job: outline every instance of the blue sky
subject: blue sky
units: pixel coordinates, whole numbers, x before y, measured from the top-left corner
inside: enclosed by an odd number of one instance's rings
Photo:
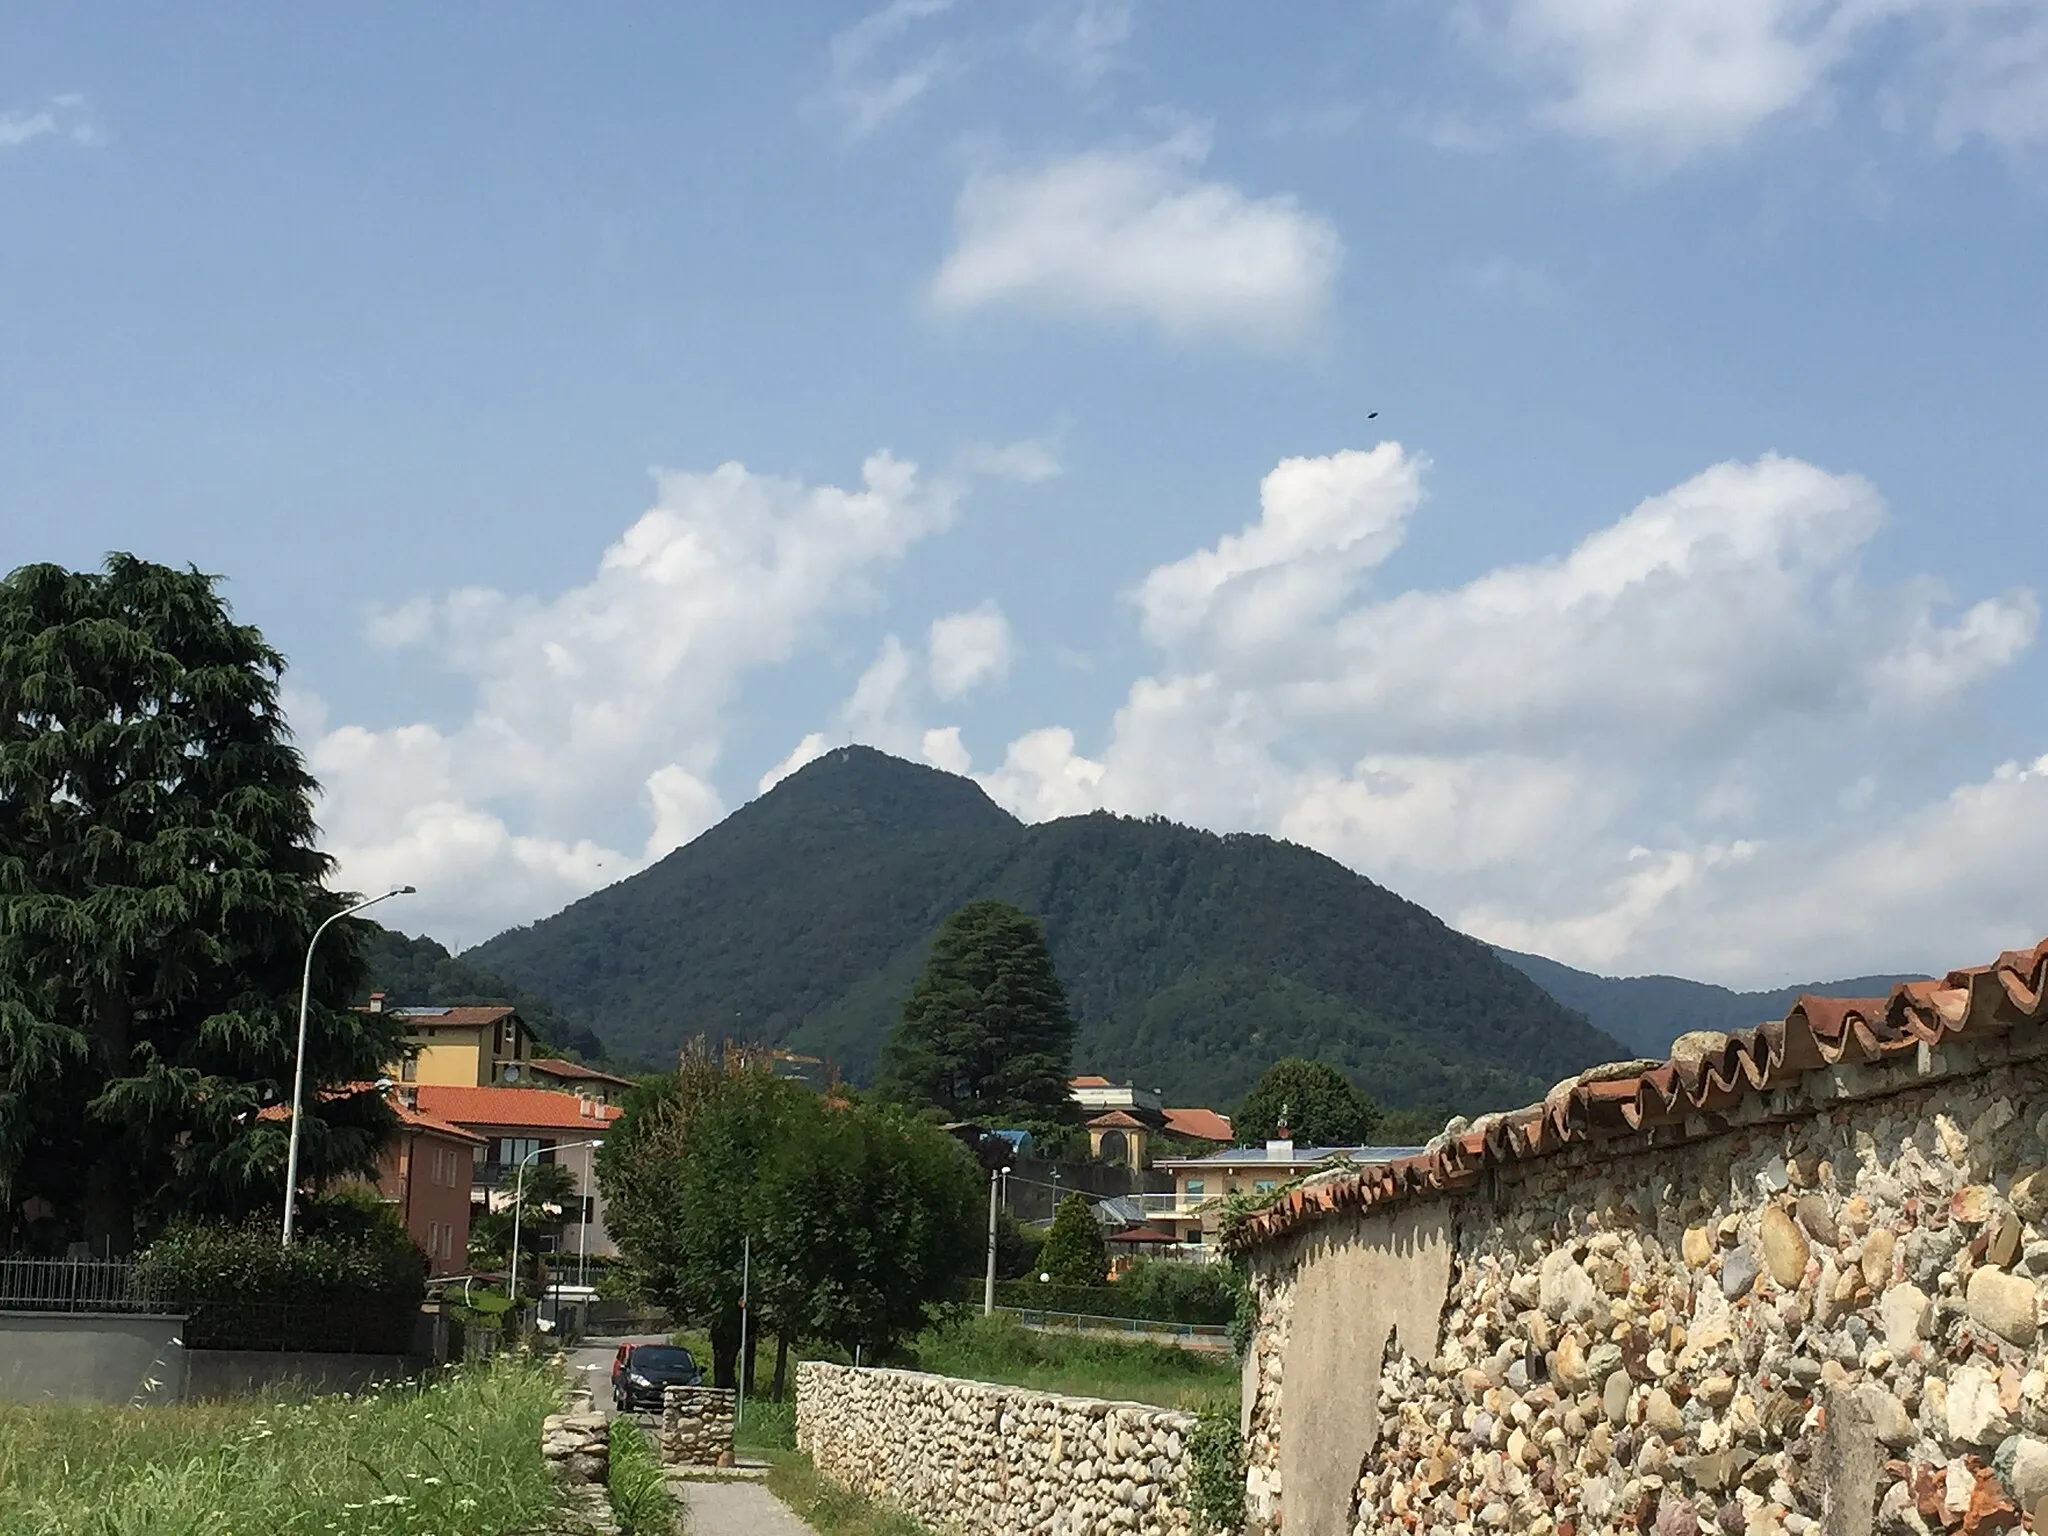
[[[2035,0],[1492,0],[1248,6],[900,0],[886,7],[444,8],[0,8],[0,526],[6,559],[90,563],[115,547],[222,572],[235,606],[290,654],[293,718],[327,790],[321,815],[351,885],[419,884],[405,923],[467,945],[658,858],[826,743],[856,739],[972,773],[1029,817],[1107,807],[1305,840],[1482,935],[1608,971],[1667,970],[1741,983],[1973,962],[2048,931],[2048,728],[2035,576],[2048,440],[2048,12]]]

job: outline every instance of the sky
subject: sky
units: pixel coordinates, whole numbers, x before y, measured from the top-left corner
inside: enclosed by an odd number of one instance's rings
[[[462,948],[647,866],[834,744],[857,741],[966,774],[1027,820],[1105,809],[1288,837],[1321,850],[1481,937],[1608,973],[1670,972],[1742,986],[1980,963],[2048,931],[2048,687],[2038,593],[2048,476],[2048,5],[2039,0],[1309,0],[1279,8],[1187,0],[896,0],[884,6],[58,7],[0,1],[0,563],[93,564],[115,549],[219,573],[232,607],[288,654],[287,702],[346,886],[418,885],[385,920]]]

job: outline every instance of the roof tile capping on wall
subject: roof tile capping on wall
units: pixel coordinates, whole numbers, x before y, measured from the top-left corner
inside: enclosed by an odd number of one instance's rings
[[[1931,1049],[1959,1041],[1973,1046],[1997,1041],[2016,1026],[2048,1018],[2048,938],[2029,949],[2004,952],[1992,965],[1955,970],[1940,979],[1900,984],[1886,1000],[1804,996],[1784,1018],[1727,1034],[1704,1032],[1679,1037],[1666,1061],[1637,1060],[1597,1066],[1555,1087],[1542,1103],[1451,1125],[1420,1154],[1355,1173],[1341,1170],[1309,1181],[1235,1227],[1226,1240],[1235,1248],[1249,1247],[1337,1210],[1355,1210],[1422,1195],[1472,1189],[1489,1168],[1556,1153],[1570,1146],[1641,1134],[1648,1145],[1723,1129],[1728,1120],[1771,1112],[1770,1098],[1792,1088],[1850,1097],[1881,1093],[1943,1067],[1928,1060]],[[1802,1081],[1820,1069],[1835,1069],[1831,1085]],[[1875,1068],[1862,1076],[1840,1069]]]
[[[1392,1176],[1328,1175],[1233,1234],[1249,1265],[1260,1315],[1246,1367],[1248,1530],[1270,1536],[1847,1536],[1984,1536],[2048,1523],[2048,1012],[2046,944],[1864,1004],[1807,998],[1784,1020],[1733,1036],[1681,1041],[1671,1060],[1583,1075],[1536,1107],[1451,1132]]]

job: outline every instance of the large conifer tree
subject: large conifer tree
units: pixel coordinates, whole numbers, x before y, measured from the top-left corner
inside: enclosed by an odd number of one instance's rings
[[[0,1247],[89,1241],[97,1252],[123,1252],[177,1214],[239,1214],[281,1202],[286,1126],[260,1113],[288,1096],[300,970],[309,934],[343,899],[322,886],[331,861],[315,848],[311,781],[277,704],[283,660],[255,628],[233,623],[212,577],[114,554],[101,572],[28,565],[0,580]],[[360,940],[347,923],[328,932],[314,972],[303,1167],[309,1184],[339,1173],[371,1170],[391,1113],[375,1093],[323,1099],[316,1088],[375,1077],[400,1044],[397,1020],[348,1011]]]
[[[1049,1122],[1071,1119],[1068,1085],[1075,1028],[1039,922],[1006,902],[983,900],[969,903],[946,920],[935,937],[926,967],[905,1001],[901,1019],[884,1047],[882,1091],[899,1102],[935,1107],[951,1118],[997,1126],[1017,1122]]]

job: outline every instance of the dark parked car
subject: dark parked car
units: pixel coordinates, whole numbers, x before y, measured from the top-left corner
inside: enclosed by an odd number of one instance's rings
[[[666,1344],[628,1344],[621,1345],[613,1363],[611,1377],[615,1408],[621,1411],[660,1410],[666,1386],[701,1386],[704,1374],[688,1349]]]

